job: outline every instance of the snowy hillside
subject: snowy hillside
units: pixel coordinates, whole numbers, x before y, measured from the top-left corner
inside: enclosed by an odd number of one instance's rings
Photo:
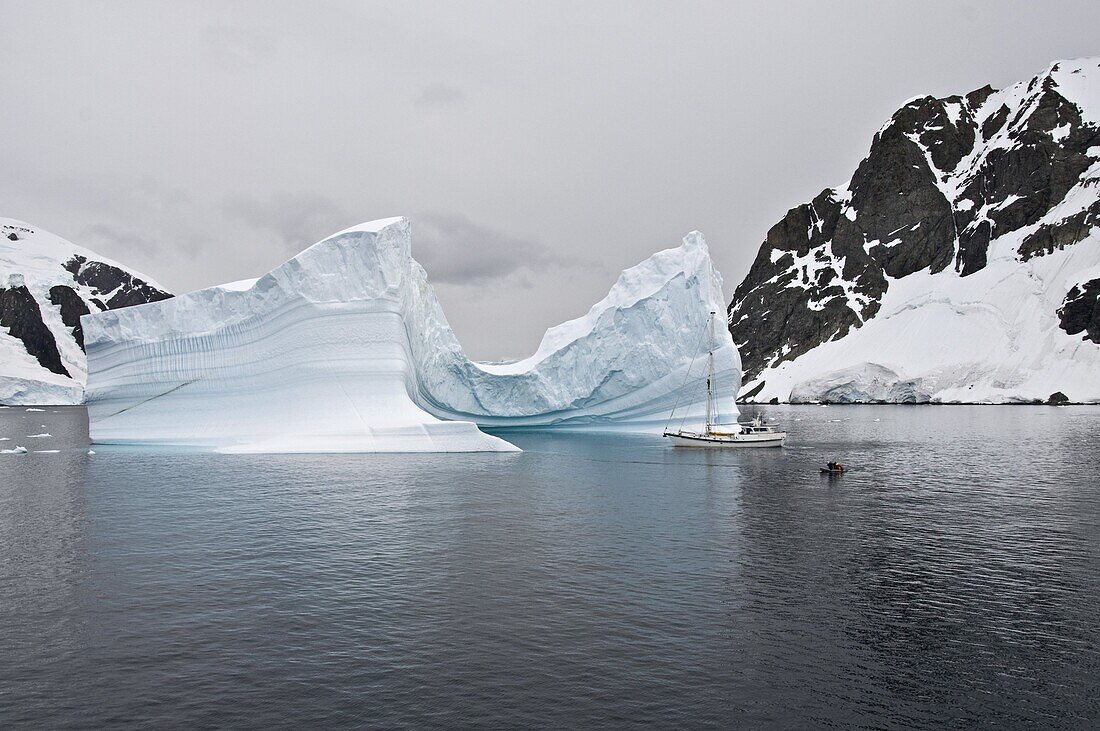
[[[85,316],[89,369],[87,400],[92,440],[101,443],[154,444],[238,452],[383,452],[510,451],[513,446],[478,430],[477,426],[558,426],[649,431],[662,429],[694,364],[696,381],[702,378],[703,360],[693,357],[706,337],[709,314],[723,306],[721,283],[700,233],[689,234],[681,246],[661,252],[623,273],[608,295],[584,316],[547,331],[535,356],[512,364],[476,364],[465,356],[420,265],[413,259],[408,219],[394,218],[358,225],[321,241],[260,278],[196,291],[163,302]],[[740,363],[728,332],[711,327],[721,413],[734,420]],[[678,413],[703,410],[686,397]]]
[[[0,404],[74,404],[82,401],[86,370],[80,315],[163,299],[171,296],[148,278],[70,242],[21,221],[0,217]]]
[[[794,208],[770,230],[747,277],[737,289],[729,309],[730,329],[746,367],[742,397],[752,401],[1026,402],[1040,400],[1100,401],[1100,59],[1057,62],[1034,78],[998,92],[986,86],[964,96],[916,98],[902,107],[875,136],[869,152],[846,187],[825,190],[811,202]]]

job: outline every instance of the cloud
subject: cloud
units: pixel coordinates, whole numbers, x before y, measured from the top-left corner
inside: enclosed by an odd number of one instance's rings
[[[508,278],[521,287],[531,287],[530,274],[548,266],[572,266],[578,263],[575,259],[557,254],[541,244],[474,223],[461,214],[432,212],[412,217],[412,243],[414,256],[425,268],[432,282],[460,285],[479,285]],[[295,254],[319,240],[357,222],[339,204],[323,196],[308,194],[279,194],[264,200],[243,196],[234,196],[225,200],[221,207],[226,216],[255,230],[271,234],[287,254]]]
[[[211,25],[206,28],[205,37],[213,60],[224,70],[238,70],[242,67],[259,65],[271,53],[272,45],[270,41],[258,33],[241,28],[224,25]]]
[[[125,264],[136,266],[139,262],[144,267],[171,257],[194,261],[211,245],[211,240],[206,231],[194,228],[188,220],[182,219],[175,225],[159,226],[156,221],[150,222],[146,219],[147,225],[133,226],[100,220],[81,229],[74,242],[95,252],[120,260]]]
[[[416,105],[424,107],[438,107],[455,105],[466,101],[466,96],[462,90],[442,82],[436,82],[424,86],[414,101]]]
[[[547,266],[574,266],[579,263],[574,259],[559,255],[539,243],[517,237],[477,224],[460,214],[435,212],[412,217],[412,235],[413,255],[426,269],[430,281],[461,285],[479,285],[513,276],[519,285],[530,287],[531,283],[527,275]]]
[[[257,230],[273,234],[280,245],[287,253],[294,254],[327,236],[356,222],[340,205],[330,199],[314,194],[284,194],[274,194],[265,201],[245,196],[233,196],[226,199],[221,206],[222,211],[229,219],[241,222]]]
[[[133,252],[144,251],[150,248],[150,242],[148,238],[140,235],[131,229],[101,222],[89,226],[83,230],[79,239],[80,243],[94,250],[102,248],[127,252]],[[109,246],[102,246],[105,242]]]

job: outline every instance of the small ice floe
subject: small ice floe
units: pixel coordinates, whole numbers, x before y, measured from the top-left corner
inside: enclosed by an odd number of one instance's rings
[[[61,452],[57,448],[52,450],[35,450],[34,453],[39,454],[52,454]]]
[[[27,435],[27,438],[49,438],[53,435],[47,432],[42,433],[33,435]]]
[[[46,411],[44,409],[36,408],[27,408],[26,411],[29,412],[42,412]]]
[[[0,454],[26,454],[28,450],[24,447],[20,446],[17,446],[12,449],[8,449],[0,450]]]

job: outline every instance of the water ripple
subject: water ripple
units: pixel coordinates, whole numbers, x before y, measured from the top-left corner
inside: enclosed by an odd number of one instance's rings
[[[0,435],[49,432],[41,447],[58,453],[0,456],[0,727],[436,727],[1085,728],[1100,725],[1094,678],[1100,676],[1100,493],[1100,408],[800,408],[774,409],[797,432],[785,450],[737,453],[672,450],[658,438],[510,433],[526,451],[517,455],[224,456],[86,448],[86,419],[80,409],[0,410]],[[821,476],[816,467],[832,457],[854,468],[838,480]]]

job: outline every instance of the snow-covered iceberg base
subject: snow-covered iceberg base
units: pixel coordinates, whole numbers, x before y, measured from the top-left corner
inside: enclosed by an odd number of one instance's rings
[[[506,365],[473,364],[463,353],[420,266],[411,258],[409,222],[402,218],[363,224],[324,240],[259,279],[201,290],[160,302],[83,317],[89,371],[87,393],[91,439],[97,443],[170,446],[230,452],[396,452],[517,451],[510,443],[480,431],[476,425],[611,428],[634,431],[660,429],[679,399],[678,392],[700,348],[710,312],[722,312],[721,282],[699,234],[623,273],[607,297],[580,318],[549,330],[534,357]],[[720,412],[735,420],[740,363],[728,332],[720,325],[713,332]],[[700,410],[702,405],[681,402],[678,415]]]

